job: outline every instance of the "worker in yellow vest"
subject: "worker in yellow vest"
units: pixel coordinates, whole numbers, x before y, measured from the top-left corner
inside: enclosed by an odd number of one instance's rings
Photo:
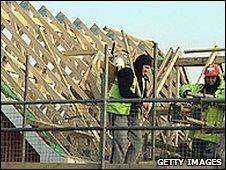
[[[133,69],[130,67],[125,67],[120,69],[116,74],[116,79],[110,91],[110,97],[115,99],[130,98],[147,98],[147,88],[148,78],[147,74],[150,70],[152,65],[152,59],[149,55],[142,55],[138,56],[133,64]],[[134,163],[138,162],[138,159],[142,152],[142,134],[141,130],[113,130],[113,142],[112,153],[110,163]],[[137,102],[133,103],[113,102],[108,104],[107,109],[108,113],[112,114],[112,125],[115,127],[123,127],[140,126],[141,121],[142,111],[149,111],[149,104],[143,102],[141,103]],[[142,113],[146,115],[146,112]]]
[[[204,77],[205,84],[189,84],[183,85],[180,89],[180,94],[183,98],[184,97],[188,94],[187,92],[199,93],[208,94],[212,95],[217,98],[225,98],[225,84],[224,80],[220,75],[220,70],[218,65],[216,64],[211,64],[206,67],[204,74],[205,75],[205,79]],[[192,141],[192,157],[199,158],[216,158],[218,153],[215,153],[216,150],[220,141],[220,139],[221,135],[219,134],[210,133],[206,133],[202,131],[191,131],[189,135],[193,140]],[[224,113],[224,108],[221,106],[214,104],[209,103],[208,107],[204,107],[203,106],[201,115],[199,117],[209,125],[217,127],[223,127]]]

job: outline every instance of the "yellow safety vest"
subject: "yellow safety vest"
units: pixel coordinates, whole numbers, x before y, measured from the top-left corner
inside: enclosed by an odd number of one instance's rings
[[[122,115],[126,116],[129,115],[131,106],[131,103],[119,102],[109,102],[107,105],[107,112],[114,113],[112,114]],[[120,99],[124,98],[120,95],[118,84],[116,83],[114,83],[111,88],[109,92],[110,99],[111,98],[116,99]],[[137,84],[135,79],[134,78],[133,84],[131,88],[131,90],[135,93],[136,84]]]
[[[222,108],[217,107],[213,106],[209,106],[207,110],[205,110],[202,114],[203,117],[207,123],[208,124],[217,127],[223,127],[224,123],[223,119],[224,117],[224,112]],[[216,143],[219,143],[221,135],[220,134],[212,133],[205,133],[199,130],[195,131],[191,131],[190,130],[189,137],[199,139]],[[196,93],[200,92],[203,87],[203,84],[197,84],[193,85],[183,85],[181,88],[181,94],[183,94],[182,92],[183,92],[188,89]],[[225,83],[223,79],[221,79],[220,84],[217,91],[216,91],[214,95],[218,98],[224,98],[225,96]]]
[[[209,106],[207,110],[206,111],[202,113],[208,124],[209,124],[216,127],[223,127],[223,121],[224,113],[222,109],[213,106]],[[199,130],[197,131],[192,131],[189,133],[189,137],[199,139],[216,143],[219,143],[220,139],[220,134],[212,133],[205,133]]]

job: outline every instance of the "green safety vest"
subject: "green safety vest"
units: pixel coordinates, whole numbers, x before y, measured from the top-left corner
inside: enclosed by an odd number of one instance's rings
[[[213,106],[209,106],[207,110],[202,113],[204,115],[204,119],[205,117],[207,123],[213,126],[218,127],[223,127],[223,119],[224,113],[222,109]],[[189,135],[190,137],[198,139],[201,139],[205,141],[211,141],[209,142],[219,143],[220,139],[220,134],[212,133],[206,133],[200,131],[200,130],[198,131],[191,131]]]
[[[130,111],[131,103],[115,102],[109,102],[107,105],[107,112],[108,112],[120,115],[125,115],[125,116],[129,115]],[[122,99],[122,98],[119,92],[119,88],[118,85],[114,84],[113,84],[110,91],[110,98],[117,99]]]
[[[224,113],[223,109],[213,106],[209,106],[202,114],[203,117],[207,123],[208,124],[217,127],[223,127],[223,121]],[[189,136],[189,137],[203,140],[212,142],[217,143],[220,141],[220,134],[209,133],[205,133],[200,131],[190,131]],[[199,93],[202,89],[205,86],[202,84],[187,84],[180,87],[180,95],[183,96],[183,93],[188,90],[189,90],[194,93]],[[220,98],[225,98],[225,83],[223,79],[222,78],[219,86],[217,90],[214,94],[215,97]]]
[[[125,116],[129,115],[131,106],[131,103],[119,102],[109,102],[107,105],[107,112],[119,115],[123,115]],[[109,92],[109,94],[110,98],[115,99],[120,99],[124,98],[120,95],[118,84],[116,83],[114,83],[111,88]],[[134,79],[132,87],[130,89],[135,93],[136,84],[136,80]]]

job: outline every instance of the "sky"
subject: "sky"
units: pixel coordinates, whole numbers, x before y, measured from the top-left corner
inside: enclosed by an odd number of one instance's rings
[[[209,48],[217,45],[220,47],[225,47],[225,1],[31,1],[31,4],[38,10],[43,4],[55,17],[61,10],[72,23],[76,18],[80,18],[89,29],[95,22],[101,29],[105,26],[119,30],[123,30],[128,34],[147,40],[147,39],[157,41],[160,49],[165,53],[167,52],[170,47],[176,48],[180,46],[182,50],[198,48]]]
[[[143,39],[150,39],[158,42],[159,47],[164,50],[168,50],[171,47],[175,48],[179,46],[184,49],[191,48],[201,48],[212,47],[216,45],[223,47],[225,46],[225,1],[174,1],[117,1],[32,1],[32,3],[37,10],[43,5],[55,16],[61,11],[73,22],[78,17],[90,28],[95,22],[101,29],[105,26],[119,30],[123,29],[127,33]]]

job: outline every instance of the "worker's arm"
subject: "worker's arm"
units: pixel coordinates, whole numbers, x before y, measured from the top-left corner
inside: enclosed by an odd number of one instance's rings
[[[200,91],[203,87],[205,85],[201,84],[185,84],[181,86],[179,90],[180,96],[182,97],[186,97],[188,91],[189,92],[196,93],[200,92]]]
[[[225,81],[222,79],[218,88],[217,89],[217,90],[214,94],[215,97],[218,98],[225,98]]]
[[[130,89],[133,83],[133,78],[134,78],[132,70],[129,68],[124,68],[117,72],[117,74],[119,90],[120,93],[123,98],[139,98],[139,96],[131,91],[131,89]]]

